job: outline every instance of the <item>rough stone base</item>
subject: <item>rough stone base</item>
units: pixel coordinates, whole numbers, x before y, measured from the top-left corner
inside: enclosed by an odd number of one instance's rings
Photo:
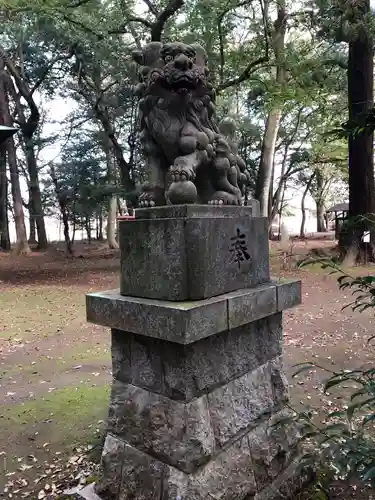
[[[207,500],[211,499],[232,500],[270,500],[289,497],[277,495],[281,487],[286,495],[285,484],[291,496],[298,488],[300,484],[297,477],[295,455],[289,451],[289,447],[297,438],[296,428],[276,428],[271,426],[279,418],[285,417],[285,410],[266,420],[218,453],[212,460],[198,469],[193,474],[188,474],[133,447],[124,441],[110,434],[107,436],[102,456],[103,474],[95,489],[97,495],[104,500],[110,499],[129,500]],[[95,500],[95,496],[82,497]]]
[[[283,473],[278,476],[272,484],[254,495],[246,496],[244,500],[280,500],[281,498],[284,500],[292,500],[295,496],[296,492],[299,492],[309,479],[307,475],[302,475],[298,474],[298,460],[293,460],[287,469]],[[106,500],[95,493],[96,483],[91,483],[78,493],[78,499],[91,500]],[[222,491],[218,496],[208,498],[215,498],[225,500],[233,497],[228,497],[226,491]],[[183,497],[175,496],[173,500],[178,500]],[[165,498],[162,493],[161,500]],[[120,498],[129,498],[125,496]],[[167,496],[166,498],[171,498]]]
[[[297,473],[298,464],[298,460],[294,460],[284,472],[277,477],[275,481],[270,486],[265,488],[257,494],[245,497],[245,500],[280,500],[281,498],[284,500],[291,500],[295,495],[303,486],[308,479],[307,476],[302,476]],[[78,499],[91,500],[106,500],[95,493],[96,483],[91,483],[78,493]],[[229,498],[226,491],[222,491],[217,497],[210,497],[224,500]],[[172,498],[179,500],[181,497],[177,496]],[[161,500],[165,498],[163,495]],[[126,496],[120,498],[127,498]]]

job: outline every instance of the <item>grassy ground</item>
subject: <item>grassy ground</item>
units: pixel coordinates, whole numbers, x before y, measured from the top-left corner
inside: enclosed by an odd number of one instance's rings
[[[78,257],[69,259],[55,247],[46,254],[34,254],[30,257],[17,257],[0,254],[0,399],[2,403],[0,411],[0,494],[6,488],[13,492],[19,485],[19,493],[12,498],[26,498],[28,492],[38,490],[45,480],[46,467],[52,476],[63,460],[70,462],[77,453],[75,448],[86,443],[96,443],[102,430],[107,411],[110,376],[110,336],[108,330],[87,323],[85,317],[85,292],[118,288],[119,270],[118,254],[93,245],[80,247]],[[335,280],[319,269],[296,270],[293,261],[310,252],[313,245],[330,250],[332,242],[312,242],[283,249],[276,245],[272,246],[271,259],[274,275],[300,278],[303,282],[303,305],[286,313],[284,322],[285,358],[290,376],[293,364],[314,359],[329,367],[342,368],[353,368],[372,362],[372,353],[366,339],[373,334],[373,320],[371,314],[353,314],[349,309],[342,313],[341,308],[350,298],[347,294],[338,292]],[[341,393],[325,395],[319,389],[323,375],[317,371],[305,378],[291,379],[292,402],[297,407],[303,402],[322,411],[341,407],[343,402]],[[345,493],[345,498],[351,498],[351,493]]]

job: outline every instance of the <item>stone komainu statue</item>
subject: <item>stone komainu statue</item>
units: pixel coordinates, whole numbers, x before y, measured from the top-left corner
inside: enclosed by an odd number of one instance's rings
[[[234,136],[234,127],[230,120],[225,120],[219,128],[215,120],[215,93],[210,83],[205,50],[197,45],[188,45],[181,43],[168,43],[152,42],[133,52],[133,58],[140,66],[140,82],[136,88],[136,92],[139,97],[139,117],[140,137],[148,180],[144,185],[139,200],[139,206],[150,206],[170,204],[199,203],[241,205],[242,191],[248,180],[245,162],[238,156]]]

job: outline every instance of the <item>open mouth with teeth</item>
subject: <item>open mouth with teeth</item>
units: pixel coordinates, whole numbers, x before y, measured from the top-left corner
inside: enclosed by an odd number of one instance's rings
[[[192,90],[196,88],[196,82],[195,80],[185,76],[183,76],[171,82],[171,87],[176,91],[188,90]]]

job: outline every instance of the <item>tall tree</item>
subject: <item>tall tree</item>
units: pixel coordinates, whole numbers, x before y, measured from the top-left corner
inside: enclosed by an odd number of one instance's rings
[[[3,142],[0,146],[0,249],[7,251],[11,249],[11,246],[9,230],[8,209],[8,184],[6,170],[6,146]]]
[[[22,195],[21,191],[15,144],[12,136],[7,141],[6,145],[13,203],[13,209],[17,240],[15,249],[17,253],[29,254],[31,251],[28,243],[24,216]],[[9,93],[12,83],[8,74],[5,70],[4,62],[0,59],[0,113],[2,117],[2,122],[8,126],[13,126],[9,105]]]
[[[275,149],[282,111],[280,102],[278,105],[272,107],[268,114],[265,129],[263,140],[255,196],[260,201],[260,212],[262,217],[269,217],[269,200]],[[277,17],[273,24],[272,41],[272,45],[274,53],[276,69],[276,85],[282,89],[285,83],[286,70],[285,65],[285,57],[284,53],[287,16],[285,0],[277,0]]]
[[[117,249],[119,247],[118,243],[116,239],[116,226],[117,204],[117,196],[115,193],[109,196],[108,205],[107,230],[107,241],[109,248],[113,249]],[[112,148],[112,143],[105,137],[103,141],[103,149],[105,153],[106,157],[107,171],[107,175],[108,183],[114,185],[116,184],[116,168],[114,160],[114,156]]]
[[[349,51],[347,77],[348,81],[348,96],[349,122],[360,122],[367,113],[372,109],[374,104],[373,97],[373,40],[366,19],[370,13],[370,0],[364,0],[350,5],[354,23],[354,29],[349,42]],[[372,217],[375,212],[375,195],[374,172],[373,143],[373,132],[367,131],[361,134],[350,134],[348,142],[349,150],[349,217],[368,216]],[[362,223],[355,230],[351,231],[351,240],[346,249],[345,260],[346,265],[353,265],[358,258],[363,231],[370,228],[367,223]]]

